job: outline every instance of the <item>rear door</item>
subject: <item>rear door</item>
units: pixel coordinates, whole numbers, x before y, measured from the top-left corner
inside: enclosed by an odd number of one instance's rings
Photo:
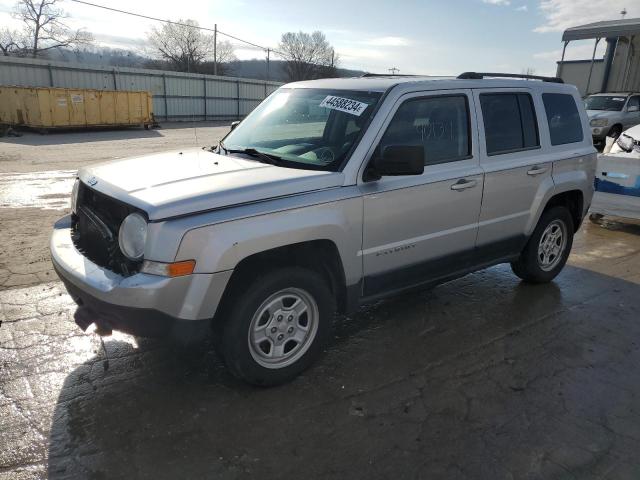
[[[485,174],[484,190],[477,239],[478,254],[497,259],[519,252],[524,244],[530,219],[534,213],[535,200],[553,185],[551,159],[541,157],[540,132],[542,128],[541,117],[536,111],[543,112],[540,100],[529,88],[515,89],[490,89],[474,90],[480,127],[480,162]]]

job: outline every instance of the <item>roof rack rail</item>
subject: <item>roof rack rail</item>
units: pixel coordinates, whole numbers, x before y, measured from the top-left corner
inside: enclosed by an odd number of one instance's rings
[[[388,74],[368,73],[364,73],[358,78],[371,77],[420,77],[424,75],[399,74]]]
[[[521,74],[498,73],[476,72],[465,72],[457,76],[458,79],[484,79],[485,77],[506,78],[518,78],[534,80],[539,80],[544,82],[559,83],[564,83],[563,79],[556,77],[550,77],[533,75]]]

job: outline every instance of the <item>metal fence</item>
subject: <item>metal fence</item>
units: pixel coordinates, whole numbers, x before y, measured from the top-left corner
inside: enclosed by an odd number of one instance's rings
[[[39,86],[109,90],[145,90],[152,93],[154,114],[158,120],[218,120],[239,119],[246,115],[282,84],[275,82],[263,81],[241,78],[119,67],[108,67],[9,57],[0,57],[0,85]]]

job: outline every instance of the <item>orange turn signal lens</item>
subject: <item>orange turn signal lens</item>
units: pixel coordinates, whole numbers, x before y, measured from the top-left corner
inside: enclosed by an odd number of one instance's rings
[[[181,261],[168,264],[167,269],[168,276],[173,277],[188,275],[192,274],[195,268],[196,263],[195,260],[187,260],[185,261]]]
[[[195,260],[177,261],[179,262],[168,263],[145,260],[142,265],[141,272],[149,274],[170,277],[175,277],[189,275],[193,273],[196,264]]]

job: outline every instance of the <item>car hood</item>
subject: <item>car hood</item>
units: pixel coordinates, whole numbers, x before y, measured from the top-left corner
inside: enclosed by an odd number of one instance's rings
[[[151,221],[215,209],[329,188],[343,186],[344,177],[342,173],[279,167],[240,157],[219,155],[205,150],[195,149],[188,151],[178,151],[131,158],[83,168],[79,172],[79,177],[84,183],[105,194],[144,210]]]
[[[631,137],[636,141],[640,141],[640,124],[623,131],[625,132],[622,133]]]
[[[590,120],[595,119],[608,118],[620,116],[623,112],[619,111],[595,110],[587,110],[587,115]]]

